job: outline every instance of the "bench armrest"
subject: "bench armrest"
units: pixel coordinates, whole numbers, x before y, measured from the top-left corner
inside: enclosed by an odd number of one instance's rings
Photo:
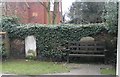
[[[64,52],[68,52],[70,49],[66,49],[64,46],[63,48],[59,49]]]
[[[67,55],[70,53],[70,49],[66,49],[66,48],[62,51],[68,54]]]
[[[105,49],[104,48],[104,52],[107,52],[109,50]]]
[[[69,53],[70,49],[64,49],[63,53],[64,52]]]

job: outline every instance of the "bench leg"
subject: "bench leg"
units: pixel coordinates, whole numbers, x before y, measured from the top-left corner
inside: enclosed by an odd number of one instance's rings
[[[69,55],[67,55],[67,63],[69,63]]]
[[[106,59],[106,57],[104,57],[104,64],[106,65],[107,64]]]

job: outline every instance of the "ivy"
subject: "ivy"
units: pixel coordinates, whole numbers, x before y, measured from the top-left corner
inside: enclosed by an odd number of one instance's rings
[[[12,18],[10,22],[9,19],[8,20],[4,20],[2,23],[2,27],[3,31],[9,32],[8,33],[8,37],[9,35],[10,40],[13,40],[17,38],[22,39],[26,39],[24,38],[30,35],[34,35],[36,38],[37,43],[37,47],[38,55],[41,55],[42,57],[46,57],[51,59],[52,58],[54,59],[61,58],[63,54],[60,50],[57,49],[57,47],[64,45],[69,41],[79,41],[82,37],[89,36],[96,36],[96,35],[104,30],[106,30],[104,26],[104,24],[96,24],[82,25],[84,26],[78,25],[74,25],[74,24],[72,25],[68,24],[62,25],[64,24],[60,25],[50,25],[34,24],[19,24],[15,22],[17,21],[13,22],[15,20],[13,19]]]

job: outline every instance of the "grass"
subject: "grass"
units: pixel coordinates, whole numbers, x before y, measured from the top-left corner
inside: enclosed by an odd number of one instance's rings
[[[69,67],[68,69],[64,64],[60,63],[62,64],[59,63],[59,64],[51,62],[45,62],[37,61],[33,61],[19,60],[9,60],[11,61],[2,62],[2,72],[5,73],[10,74],[8,73],[12,74],[25,75],[37,75],[44,74],[55,73],[68,72],[69,71]]]
[[[101,74],[108,75],[116,75],[116,73],[115,68],[102,68],[101,70]]]
[[[2,72],[2,62],[0,60],[0,72]]]

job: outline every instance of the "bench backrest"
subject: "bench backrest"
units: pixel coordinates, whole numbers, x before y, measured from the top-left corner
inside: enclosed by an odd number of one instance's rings
[[[100,42],[69,42],[68,45],[68,50],[69,48],[71,52],[78,53],[78,52],[83,53],[103,53],[105,48],[104,45],[104,43]]]

